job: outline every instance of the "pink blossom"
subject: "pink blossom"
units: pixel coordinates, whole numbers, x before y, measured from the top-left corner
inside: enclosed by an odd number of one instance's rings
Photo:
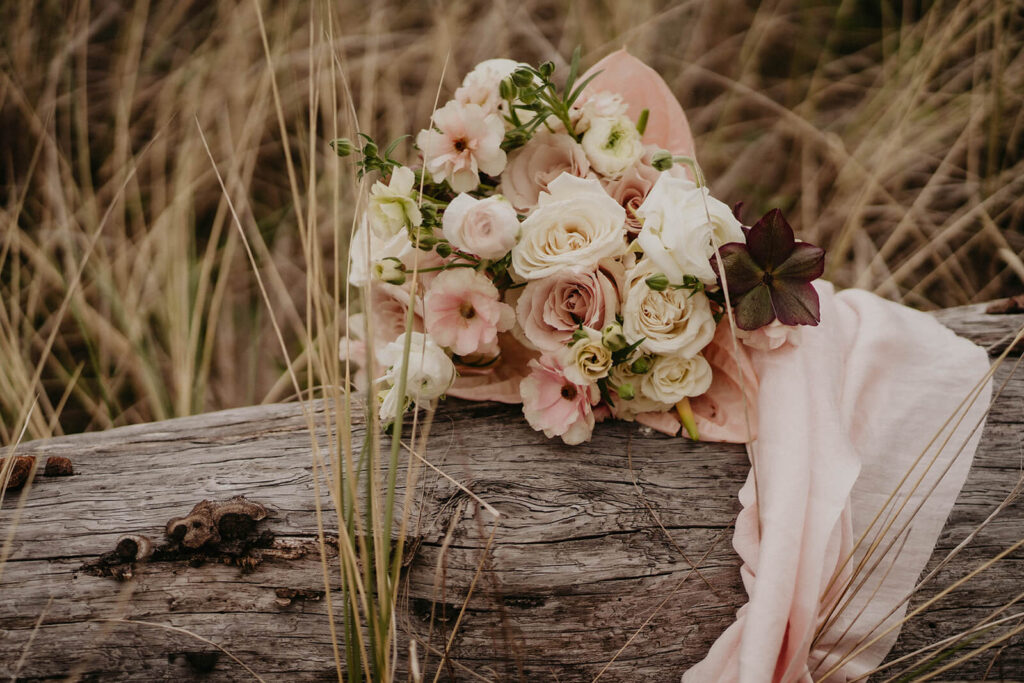
[[[599,330],[614,320],[619,308],[619,296],[617,284],[622,278],[621,266],[610,261],[605,268],[581,272],[570,269],[562,270],[551,276],[528,282],[516,304],[517,317],[528,344],[545,351],[556,351],[565,345],[572,337],[574,331],[581,325]]]
[[[497,334],[512,327],[515,319],[512,307],[500,301],[498,291],[488,277],[469,268],[454,268],[440,273],[431,284],[424,297],[426,330],[438,344],[461,356],[496,350]]]
[[[524,415],[532,428],[544,432],[549,439],[559,435],[566,444],[575,445],[590,439],[595,422],[592,406],[601,399],[596,384],[588,385],[577,384],[567,379],[562,368],[556,359],[546,355],[537,360],[530,360],[531,372],[520,384]]]
[[[537,205],[541,192],[547,191],[550,183],[564,173],[586,178],[590,172],[590,164],[582,147],[569,135],[541,130],[529,142],[509,155],[508,166],[502,178],[501,191],[521,213],[530,213]]]
[[[434,112],[433,125],[437,130],[421,130],[415,141],[423,154],[425,167],[436,181],[447,180],[455,192],[468,192],[477,188],[479,184],[479,172],[494,176],[501,174],[506,165],[506,154],[500,147],[505,131],[501,118],[497,114],[489,113],[477,104],[464,104],[453,100]]]

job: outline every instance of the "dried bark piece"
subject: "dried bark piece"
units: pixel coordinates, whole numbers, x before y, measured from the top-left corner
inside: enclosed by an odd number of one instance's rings
[[[1024,313],[1024,293],[1023,294],[992,302],[984,311],[988,314],[1013,314]]]
[[[54,477],[71,476],[75,473],[70,458],[59,456],[52,456],[47,459],[43,474],[48,477]]]
[[[245,536],[253,530],[256,523],[266,517],[267,511],[262,505],[249,501],[240,495],[225,502],[216,502],[204,500],[197,504],[186,517],[172,518],[167,524],[166,533],[169,538],[187,548],[196,549],[208,544],[218,544],[223,539],[237,539]]]
[[[19,490],[28,482],[35,462],[35,458],[31,456],[15,456],[7,486],[7,490],[12,491]],[[0,459],[0,472],[6,464],[6,459]],[[0,480],[1,485],[3,480]]]

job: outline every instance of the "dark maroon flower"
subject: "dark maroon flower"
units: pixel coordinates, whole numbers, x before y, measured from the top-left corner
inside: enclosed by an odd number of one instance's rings
[[[719,250],[725,273],[725,284],[719,272],[717,259],[712,257],[712,266],[719,275],[719,285],[728,287],[738,327],[750,331],[767,325],[777,318],[784,325],[817,325],[820,319],[819,297],[810,282],[823,275],[825,250],[808,243],[796,243],[792,229],[779,210],[774,209],[761,218],[748,232],[746,243],[734,242],[722,245]]]

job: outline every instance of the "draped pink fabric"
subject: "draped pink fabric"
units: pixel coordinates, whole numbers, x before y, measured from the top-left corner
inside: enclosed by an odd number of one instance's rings
[[[742,576],[749,600],[702,661],[683,675],[684,683],[731,682],[776,683],[849,680],[879,664],[895,642],[907,598],[926,563],[969,471],[991,394],[986,352],[941,326],[929,316],[855,289],[836,294],[829,283],[817,282],[822,312],[818,328],[803,328],[799,343],[768,352],[735,347],[726,324],[722,325],[708,354],[717,378],[709,393],[693,403],[703,439],[750,442],[751,472],[739,495],[743,508],[737,520],[733,545],[743,561]],[[643,140],[681,154],[693,154],[694,142],[685,116],[665,82],[650,68],[621,49],[599,62],[589,73],[602,71],[587,89],[618,92],[630,106],[631,116],[648,107],[651,119]],[[868,529],[883,508],[888,529],[870,557],[864,557],[882,523]]]
[[[739,497],[744,507],[737,520],[733,545],[744,562],[742,576],[750,599],[702,662],[683,675],[683,682],[725,681],[758,682],[818,681],[847,655],[885,631],[906,613],[901,601],[913,589],[969,471],[991,394],[991,382],[983,382],[969,406],[957,410],[989,370],[985,351],[949,331],[927,315],[855,290],[835,294],[828,283],[818,283],[822,306],[822,325],[804,330],[799,346],[750,354],[759,378],[759,437],[749,446],[753,467]],[[854,553],[854,545],[906,473],[909,477],[887,510],[903,508],[866,567],[851,584],[850,578],[874,537],[874,529]],[[849,660],[825,680],[845,681],[877,666],[897,639],[895,629]],[[849,582],[854,588],[865,575],[869,578],[814,643],[835,599]],[[951,416],[955,423],[942,429]]]

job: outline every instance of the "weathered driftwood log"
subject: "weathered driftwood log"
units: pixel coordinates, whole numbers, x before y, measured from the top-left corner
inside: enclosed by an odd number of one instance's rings
[[[59,478],[37,476],[18,513],[21,492],[9,491],[0,511],[0,542],[14,534],[0,580],[0,677],[37,681],[76,673],[86,680],[240,680],[252,678],[237,663],[185,629],[222,646],[268,680],[332,680],[335,674],[316,528],[310,438],[297,404],[256,407],[25,444],[17,453],[38,458],[39,470],[50,455],[70,458],[75,475]],[[646,622],[601,677],[609,681],[672,681],[703,655],[745,600],[730,534],[748,464],[742,447],[645,435],[634,424],[599,425],[591,443],[571,449],[530,430],[515,407],[451,402],[439,411],[427,455],[433,462],[502,512],[490,551],[485,551],[494,520],[444,478],[424,473],[406,573],[407,595],[399,614],[400,652],[416,637],[420,653],[435,648],[426,669],[433,673],[478,566],[483,568],[441,673],[443,679],[591,681]],[[1010,492],[1021,477],[1024,371],[1009,379],[993,409],[974,466],[933,558],[933,566],[982,522]],[[1024,574],[1024,554],[1016,552],[906,626],[893,657],[972,626],[1019,592]],[[1024,506],[1017,501],[992,521],[919,597],[915,605],[1024,536]],[[998,352],[1024,323],[1024,315],[988,316],[979,305],[937,314],[951,328]],[[1019,636],[947,677],[1024,680],[1024,644]],[[996,373],[997,385],[1011,374],[1011,361]],[[196,504],[226,501],[244,495],[227,507]]]

